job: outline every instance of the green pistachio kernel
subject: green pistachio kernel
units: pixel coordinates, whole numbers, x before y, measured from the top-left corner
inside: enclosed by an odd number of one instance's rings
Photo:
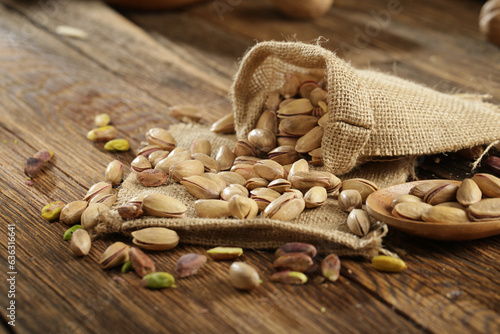
[[[49,221],[52,221],[58,219],[60,215],[62,208],[66,205],[64,202],[60,201],[56,201],[48,204],[44,207],[42,208],[41,212],[41,216],[45,219]]]
[[[126,273],[132,270],[132,266],[131,261],[126,261],[122,266],[121,271],[122,273]]]
[[[104,149],[108,151],[119,151],[124,152],[129,150],[129,143],[127,140],[123,139],[114,139],[109,141],[105,144]]]
[[[67,230],[65,232],[62,239],[66,241],[71,240],[73,232],[75,232],[77,230],[82,228],[82,226],[78,224],[73,226]]]
[[[160,289],[172,287],[176,288],[175,284],[175,280],[174,276],[168,273],[162,272],[155,272],[144,276],[141,282],[143,286],[144,286],[151,289]]]

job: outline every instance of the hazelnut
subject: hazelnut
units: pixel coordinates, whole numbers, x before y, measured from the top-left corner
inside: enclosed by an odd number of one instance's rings
[[[480,13],[479,22],[479,26],[481,33],[493,43],[500,45],[500,0],[488,0],[483,6]]]

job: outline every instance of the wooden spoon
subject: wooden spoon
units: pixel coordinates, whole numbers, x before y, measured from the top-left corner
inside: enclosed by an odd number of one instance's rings
[[[419,184],[429,182],[444,181],[453,182],[458,184],[461,182],[446,180],[428,180],[424,181],[416,181],[398,185],[379,190],[371,194],[366,201],[366,208],[369,214],[381,221],[386,223],[390,226],[407,233],[430,239],[438,240],[457,241],[478,239],[500,234],[500,219],[494,221],[458,223],[444,222],[432,223],[401,218],[393,216],[391,206],[393,199],[400,195],[408,193],[411,188]]]

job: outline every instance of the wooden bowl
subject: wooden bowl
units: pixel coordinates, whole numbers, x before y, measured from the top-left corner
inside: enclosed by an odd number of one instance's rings
[[[416,181],[398,185],[379,190],[371,194],[366,201],[366,208],[369,214],[392,227],[407,233],[430,239],[437,240],[458,241],[479,239],[500,234],[500,220],[484,222],[469,222],[465,223],[445,222],[446,221],[433,223],[412,220],[396,217],[391,214],[392,209],[391,204],[394,198],[400,195],[408,193],[410,189],[416,185],[428,182],[445,181],[457,183],[461,183],[457,181],[441,180],[428,180],[424,181]]]

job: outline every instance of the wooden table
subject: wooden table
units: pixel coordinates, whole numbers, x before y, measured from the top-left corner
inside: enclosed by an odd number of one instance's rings
[[[95,240],[89,257],[74,258],[61,236],[67,227],[60,223],[48,223],[39,216],[44,204],[57,200],[68,202],[81,198],[93,183],[102,180],[107,163],[116,158],[128,164],[135,154],[111,154],[84,138],[97,113],[108,112],[122,136],[130,140],[133,149],[138,149],[148,127],[166,127],[179,121],[167,115],[168,106],[191,103],[206,111],[201,122],[209,124],[231,110],[228,93],[240,56],[257,41],[282,39],[312,41],[323,35],[322,44],[361,68],[373,68],[419,82],[441,91],[490,94],[494,103],[500,103],[500,48],[485,41],[478,32],[477,17],[483,1],[468,0],[418,1],[402,0],[397,11],[389,11],[392,0],[338,0],[328,15],[313,21],[292,21],[277,13],[267,1],[244,1],[222,13],[214,10],[215,1],[181,10],[166,12],[118,11],[100,2],[62,0],[27,2],[0,0],[0,215],[2,271],[0,289],[2,332],[13,333],[283,333],[287,332],[390,333],[500,333],[500,236],[468,242],[434,242],[391,230],[384,244],[405,259],[409,269],[397,274],[376,273],[365,259],[342,258],[341,278],[335,283],[290,286],[270,283],[273,255],[270,251],[246,250],[243,259],[258,269],[265,283],[253,293],[242,293],[228,285],[228,262],[213,262],[197,275],[181,281],[176,289],[152,291],[141,288],[136,274],[101,270],[96,261],[111,241],[129,239],[117,236]],[[459,179],[471,174],[468,162],[453,154],[427,157],[418,170],[420,177]],[[42,147],[55,151],[55,157],[29,187],[23,173],[24,161]],[[151,255],[160,269],[173,272],[176,259],[187,252],[204,252],[203,247],[183,244],[171,251]],[[15,225],[15,285],[7,285],[7,242],[8,224]],[[58,25],[69,25],[83,29],[90,35],[85,41],[54,34]],[[7,307],[15,300],[15,327],[10,326]],[[369,22],[372,26],[371,36],[360,37]],[[15,298],[6,296],[15,287]]]

